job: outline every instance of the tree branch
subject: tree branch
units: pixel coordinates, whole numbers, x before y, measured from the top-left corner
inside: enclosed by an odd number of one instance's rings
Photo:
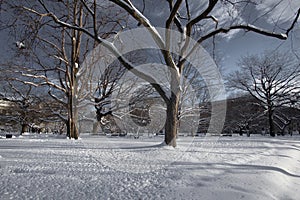
[[[141,13],[140,13],[138,9],[134,7],[132,3],[128,0],[126,1],[127,3],[121,0],[109,0],[112,2],[118,5],[122,8],[124,9],[134,18],[141,24],[148,29],[149,32],[156,43],[160,49],[164,49],[165,45],[163,40],[160,35],[156,29],[145,16]]]
[[[293,22],[289,28],[287,29],[286,33],[287,37],[292,29],[293,29],[297,22],[300,16],[300,8],[299,8],[295,18]]]
[[[225,34],[231,31],[232,30],[242,30],[254,32],[259,34],[283,40],[286,40],[287,38],[287,34],[277,33],[271,32],[265,29],[259,28],[255,26],[248,24],[244,25],[243,24],[239,25],[233,26],[226,28],[220,28],[213,31],[204,36],[203,36],[197,40],[197,44],[193,46],[193,47],[182,60],[187,58],[189,56],[196,50],[197,46],[198,45],[202,43],[204,41],[218,34],[223,33]]]
[[[57,16],[52,13],[47,13],[43,14],[29,8],[25,7],[23,7],[24,9],[41,16],[44,17],[51,17],[54,21],[56,23],[62,26],[73,30],[77,30],[82,32],[86,34],[90,37],[102,44],[105,47],[117,57],[119,61],[123,64],[125,68],[129,70],[134,74],[144,80],[151,84],[161,96],[164,100],[166,102],[170,101],[167,95],[161,86],[156,81],[154,78],[134,68],[133,64],[132,64],[125,58],[123,56],[114,45],[110,42],[100,37],[98,37],[94,35],[86,29],[82,27],[78,27],[77,25],[72,25],[68,23],[61,21]],[[157,31],[154,27],[150,28],[154,33],[153,34],[160,38],[159,40],[163,41],[162,40],[159,35]],[[145,23],[148,24],[148,20],[143,16],[142,17],[138,16],[139,20],[140,18],[144,18],[146,19]],[[112,0],[114,3],[114,1],[122,3],[123,6],[124,1]],[[150,26],[152,25],[149,22]],[[125,5],[128,6],[128,4]]]

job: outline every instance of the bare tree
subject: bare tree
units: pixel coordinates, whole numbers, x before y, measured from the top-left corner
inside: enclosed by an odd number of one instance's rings
[[[8,108],[12,111],[10,115],[3,115],[3,120],[18,124],[21,126],[20,134],[27,132],[30,124],[31,123],[37,122],[36,117],[39,112],[37,107],[40,102],[39,97],[35,95],[34,88],[33,86],[27,85],[7,78],[6,81],[1,81],[2,87],[0,94],[0,98],[5,101],[10,103],[11,108]]]
[[[209,103],[214,97],[209,93],[208,86],[204,79],[196,68],[190,64],[184,68],[181,80],[181,94],[179,102],[179,111],[178,115],[179,125],[179,131],[186,131],[184,132],[193,136],[195,135],[199,128],[199,122],[209,124],[209,122],[211,115],[205,117],[200,114],[204,112],[209,112],[212,110],[207,106],[203,106]]]
[[[115,119],[120,120],[125,116],[129,114],[129,112],[123,109],[140,100],[138,99],[134,99],[128,100],[129,105],[121,103],[119,101],[129,98],[128,95],[129,93],[133,93],[135,89],[133,86],[137,83],[138,79],[134,77],[129,80],[123,79],[126,74],[127,70],[123,67],[121,63],[117,61],[115,61],[105,68],[104,72],[100,76],[97,81],[97,85],[94,90],[95,92],[95,106],[98,120],[102,126],[107,125]],[[144,63],[145,59],[142,52],[132,52],[125,56],[129,60],[138,65],[138,63]]]
[[[35,80],[34,78],[23,77],[20,73],[18,73],[20,69],[19,66],[9,65],[1,65],[1,71],[0,82],[1,86],[0,93],[0,98],[10,104],[7,108],[7,114],[1,115],[1,120],[5,121],[13,125],[18,123],[21,127],[21,135],[25,132],[30,131],[31,126],[38,126],[43,123],[45,125],[49,125],[54,122],[59,120],[59,116],[65,114],[66,110],[59,104],[53,101],[45,91],[47,91],[47,87],[35,87],[35,84],[39,84],[39,80]]]
[[[248,92],[252,96],[254,97],[265,110],[268,117],[270,135],[275,137],[274,126],[274,117],[280,120],[286,126],[288,122],[284,120],[284,116],[280,116],[279,108],[286,106],[290,106],[293,102],[293,100],[296,96],[300,88],[300,66],[291,56],[287,56],[286,54],[270,52],[266,52],[262,55],[252,55],[243,57],[240,63],[241,69],[235,72],[229,76],[228,81],[230,87]]]
[[[145,26],[160,49],[164,59],[164,63],[169,67],[170,79],[169,84],[171,93],[170,97],[159,84],[151,77],[141,71],[133,70],[134,74],[138,76],[151,84],[167,104],[165,132],[165,141],[167,145],[176,146],[176,140],[178,120],[179,105],[179,101],[181,93],[180,86],[180,81],[186,60],[192,53],[198,45],[220,34],[227,34],[234,30],[241,30],[250,31],[267,36],[285,40],[296,24],[300,14],[300,9],[290,15],[292,19],[290,23],[285,28],[279,29],[277,28],[268,30],[259,27],[255,25],[257,20],[242,18],[242,14],[246,9],[261,3],[252,0],[243,1],[209,0],[202,3],[193,3],[190,1],[176,0],[178,1],[167,0],[163,2],[160,1],[161,8],[164,9],[168,6],[168,12],[164,11],[165,16],[160,16],[160,25],[165,27],[166,31],[163,35],[157,31],[154,25],[155,21],[145,15],[147,6],[141,6],[141,3],[135,3],[129,0],[108,0],[124,9],[131,17],[137,21],[137,25]],[[93,30],[88,27],[79,25],[76,21],[68,21],[58,15],[57,10],[48,8],[44,2],[41,0],[39,2],[43,9],[37,9],[33,7],[24,9],[36,14],[42,18],[49,17],[56,23],[61,26],[85,34],[106,47],[113,53],[128,70],[135,69],[135,66],[123,57],[115,46],[99,34],[97,22],[99,10],[95,9],[98,2],[97,0],[91,1],[80,0],[83,6],[90,14],[93,25]],[[170,29],[177,30],[183,34],[179,52],[180,56],[178,62],[171,52],[171,33]],[[193,37],[198,43],[190,49],[191,41],[190,37]],[[265,11],[265,15],[273,11]],[[277,23],[281,22],[278,18]]]
[[[26,83],[36,87],[48,86],[48,94],[55,100],[62,105],[67,112],[66,113],[54,111],[67,126],[67,133],[68,137],[77,139],[79,135],[78,127],[79,113],[80,109],[93,101],[93,84],[91,78],[93,72],[87,68],[82,68],[81,64],[89,51],[96,45],[98,41],[92,41],[84,35],[82,31],[59,26],[51,20],[27,11],[40,10],[46,11],[55,10],[59,19],[71,24],[76,24],[78,27],[91,26],[96,33],[97,31],[103,39],[126,26],[126,14],[122,14],[119,10],[114,9],[112,5],[96,5],[95,3],[93,8],[85,9],[85,5],[78,0],[70,2],[69,1],[49,2],[45,2],[41,1],[37,2],[23,1],[5,2],[5,7],[14,14],[9,19],[6,26],[21,40],[17,43],[23,47],[17,47],[21,54],[19,57],[20,62],[13,64],[21,66],[18,70],[25,78],[32,78],[37,81]],[[90,9],[94,9],[105,10],[108,14],[111,9],[115,11],[110,15],[104,15],[102,12],[97,15],[99,22],[89,21]],[[28,57],[30,61],[24,62]],[[92,100],[87,103],[87,99]]]

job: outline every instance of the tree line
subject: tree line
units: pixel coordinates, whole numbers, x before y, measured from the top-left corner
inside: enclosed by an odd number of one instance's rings
[[[273,11],[267,9],[264,14],[256,18],[243,16],[244,11],[252,9],[262,3],[250,0],[244,1],[210,0],[196,3],[188,0],[167,0],[160,3],[160,9],[164,9],[163,16],[153,13],[150,1],[113,0],[103,1],[89,1],[83,0],[67,1],[15,1],[5,1],[1,4],[3,25],[14,38],[17,46],[9,62],[1,64],[2,71],[6,71],[13,75],[1,80],[9,80],[8,88],[17,82],[46,90],[48,95],[62,106],[65,112],[55,114],[66,124],[68,137],[77,139],[79,135],[78,122],[80,108],[91,106],[96,108],[98,118],[101,122],[101,114],[111,114],[121,109],[115,103],[120,99],[112,99],[111,92],[116,90],[125,93],[134,88],[125,83],[125,89],[120,89],[116,77],[123,74],[123,70],[132,72],[137,77],[150,84],[166,105],[166,120],[164,125],[165,143],[175,147],[180,117],[182,111],[184,88],[184,78],[196,80],[192,76],[184,74],[189,65],[188,60],[193,56],[197,57],[196,51],[202,44],[214,56],[216,42],[235,31],[241,31],[252,32],[276,39],[286,40],[297,24],[300,13],[300,9],[296,8],[290,13],[288,22],[282,24],[280,28],[276,24],[271,28],[260,26],[259,20]],[[159,50],[159,59],[163,65],[167,66],[165,87],[143,70],[138,70],[136,61],[139,56],[125,55],[120,54],[122,47],[114,44],[121,32],[127,30],[132,30],[140,26],[145,28],[150,39],[154,41]],[[291,88],[281,89],[284,85],[294,84],[295,78],[277,82],[279,72],[284,73],[283,79],[292,73],[269,67],[257,69],[264,72],[267,76],[256,75],[251,67],[250,77],[245,76],[240,82],[241,73],[236,73],[237,78],[231,80],[243,85],[238,88],[245,90],[242,86],[247,84],[248,90],[255,98],[260,99],[261,105],[267,109],[270,119],[270,131],[273,127],[271,120],[276,116],[275,107],[283,104],[276,101],[285,102],[286,96],[280,93],[294,92]],[[118,72],[108,70],[103,74],[96,74],[97,69],[92,67],[83,67],[85,59],[89,53],[98,45],[102,45],[112,53],[120,63],[112,67],[122,66]],[[105,63],[103,59],[104,55],[99,52],[91,57],[89,66],[97,67],[92,63]],[[174,48],[172,44],[173,31],[181,34]],[[261,58],[252,58],[258,61],[247,61],[248,65],[259,63]],[[208,88],[216,82],[204,80]],[[253,85],[249,85],[251,78],[254,78],[254,91],[252,89]],[[115,108],[107,110],[106,103]],[[145,57],[151,57],[152,53],[146,52]],[[165,28],[163,32],[158,30],[157,26]],[[246,69],[246,63],[241,63],[242,68]],[[260,83],[256,82],[256,77],[260,77]],[[114,75],[107,79],[108,74]],[[299,71],[293,71],[294,76]],[[175,48],[178,53],[173,53]],[[199,99],[195,104],[199,104]]]

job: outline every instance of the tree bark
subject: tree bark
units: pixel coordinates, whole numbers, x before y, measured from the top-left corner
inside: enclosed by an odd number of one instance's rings
[[[73,117],[69,117],[67,121],[67,125],[66,123],[67,129],[67,137],[71,139],[71,138],[78,139],[79,135],[78,127],[77,124],[77,120],[72,118]]]
[[[180,78],[178,74],[177,75],[175,71],[171,70],[171,95],[170,100],[166,103],[167,107],[166,114],[165,133],[165,143],[170,146],[176,147],[176,140],[178,128],[178,113],[180,94],[180,87],[179,82],[180,84]]]
[[[272,108],[268,108],[268,113],[269,127],[270,136],[275,137],[274,127],[273,114]]]
[[[21,131],[20,135],[21,135],[26,132],[28,131],[28,124],[22,124]]]
[[[68,138],[71,138],[71,134],[70,136],[71,130],[70,128],[71,126],[69,117],[68,120],[64,123],[66,123],[67,135]]]
[[[67,130],[67,135],[71,140],[71,138],[78,139],[79,135],[78,126],[78,122],[77,117],[78,115],[76,107],[75,98],[72,98],[73,95],[70,96],[68,100],[69,100],[68,105],[68,113]],[[73,90],[72,94],[74,92]]]
[[[70,122],[70,138],[78,139],[79,135],[78,126],[77,128],[77,123],[76,121],[71,119]]]
[[[167,106],[166,115],[165,134],[165,143],[170,146],[176,147],[177,126],[178,122],[177,110],[178,107],[176,102],[176,98],[172,98]]]

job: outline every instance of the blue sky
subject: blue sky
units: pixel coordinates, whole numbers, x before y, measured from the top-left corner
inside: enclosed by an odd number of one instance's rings
[[[263,52],[265,50],[270,50],[278,48],[282,51],[287,51],[291,49],[292,42],[294,48],[300,57],[300,25],[299,21],[296,25],[295,29],[291,34],[288,40],[284,41],[259,35],[254,33],[245,33],[241,32],[227,35],[218,42],[217,49],[220,53],[221,60],[221,64],[226,74],[238,68],[237,61],[244,55]],[[280,31],[278,27],[287,27],[291,22],[291,13],[295,13],[300,4],[300,0],[264,0],[263,4],[252,8],[254,10],[247,10],[242,14],[235,11],[231,13],[236,16],[237,20],[243,21],[243,18],[253,19],[257,16],[260,16],[258,21],[256,23],[257,25],[268,26],[272,29],[272,25],[276,23],[277,28],[276,31]],[[154,1],[146,0],[147,5],[150,9],[146,10],[145,13],[155,25],[161,25],[164,21],[163,19],[167,12],[162,12],[167,9],[167,4],[160,3],[159,5]],[[1,45],[0,55],[3,61],[5,57],[9,56],[11,52],[10,49],[15,47],[15,41],[19,40],[19,38],[11,36],[7,31],[0,31],[0,47]],[[220,6],[213,12],[222,22],[228,17],[225,13],[226,9]],[[194,12],[195,15],[201,11],[201,7],[205,7],[205,1],[200,1],[203,3],[191,3],[191,6],[195,7]],[[262,16],[262,13],[269,13],[266,15]],[[142,1],[136,1],[137,3]]]
[[[225,74],[227,74],[238,68],[238,64],[237,63],[241,57],[250,54],[258,54],[263,52],[267,50],[278,50],[284,52],[291,53],[292,47],[296,52],[299,57],[300,55],[300,28],[298,27],[287,40],[282,40],[271,38],[253,33],[245,33],[247,34],[240,33],[236,35],[236,36],[229,40],[224,40],[217,45],[218,50],[221,52],[222,60],[221,64],[223,68]]]

